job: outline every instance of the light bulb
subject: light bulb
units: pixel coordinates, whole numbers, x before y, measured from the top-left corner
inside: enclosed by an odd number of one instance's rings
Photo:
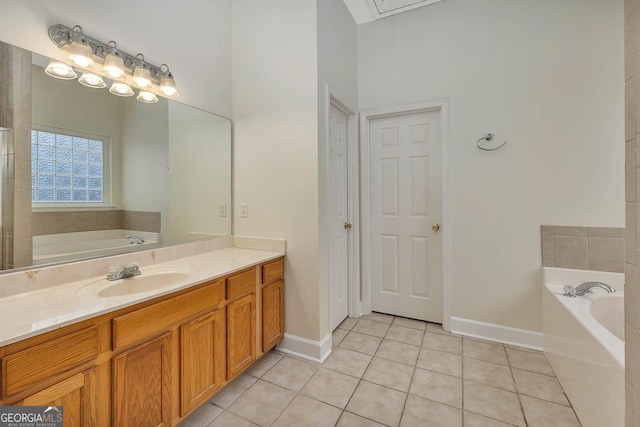
[[[174,79],[172,77],[164,76],[163,76],[161,80],[160,87],[161,90],[166,96],[171,97],[176,95],[177,94],[177,90],[176,88]]]
[[[124,63],[123,59],[119,56],[115,54],[111,53],[106,56],[103,69],[109,76],[115,78],[119,78],[123,76],[125,71],[124,70]]]
[[[92,50],[89,44],[87,44],[81,27],[77,25],[72,28],[73,30],[72,41],[70,45],[70,49],[69,60],[79,67],[88,67],[93,65]]]
[[[75,64],[80,67],[86,68],[93,64],[92,53],[91,47],[86,43],[82,41],[73,41],[70,46],[71,51],[69,57],[70,60]]]
[[[67,80],[76,79],[77,75],[73,68],[67,64],[60,62],[51,60],[45,69],[45,73],[50,76],[60,79]]]
[[[157,103],[159,100],[155,94],[150,92],[141,90],[137,96],[137,100],[138,100],[145,103]]]
[[[102,88],[106,87],[106,83],[101,76],[88,72],[84,72],[79,80],[80,83],[88,87],[95,88]]]
[[[137,65],[135,69],[133,75],[133,79],[136,84],[137,85],[142,88],[148,88],[151,84],[151,77],[150,70],[141,65]]]
[[[124,83],[118,82],[113,82],[109,90],[112,94],[119,96],[127,97],[135,95],[132,89],[129,85],[128,85]]]

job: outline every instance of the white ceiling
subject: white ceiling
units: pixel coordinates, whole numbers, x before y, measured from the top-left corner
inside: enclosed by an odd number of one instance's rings
[[[441,1],[443,0],[343,0],[355,20],[356,24],[360,24],[373,21],[377,19],[381,19],[385,17]]]

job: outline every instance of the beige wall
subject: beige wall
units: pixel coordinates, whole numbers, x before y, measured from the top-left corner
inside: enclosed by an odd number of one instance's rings
[[[181,101],[226,117],[231,116],[231,0],[189,0],[177,2],[161,2],[150,0],[116,0],[100,2],[85,2],[74,0],[34,0],[24,1],[0,0],[0,40],[22,47],[49,57],[62,58],[63,52],[50,41],[47,31],[49,26],[62,23],[68,26],[81,25],[86,33],[104,41],[115,40],[121,49],[132,54],[143,52],[147,60],[155,64],[168,63],[175,76]]]
[[[230,235],[231,225],[231,143],[231,123],[227,120],[181,104],[173,102],[168,105],[168,139],[169,173],[170,179],[168,216],[169,230],[168,242],[182,242],[194,239],[192,232],[204,235]],[[227,213],[225,217],[220,216],[219,208],[221,203],[226,204]]]
[[[56,79],[46,75],[43,68],[33,64],[32,69],[32,86],[33,90],[32,101],[32,119],[34,125],[42,125],[85,133],[104,137],[108,137],[111,154],[111,181],[109,185],[111,196],[111,205],[120,207],[122,202],[121,190],[122,120],[122,110],[126,102],[131,104],[132,100],[111,95],[107,90],[90,89],[74,81]]]
[[[640,427],[640,308],[638,304],[640,293],[640,277],[637,272],[640,261],[640,236],[638,236],[640,219],[640,211],[637,207],[638,197],[637,179],[640,175],[639,169],[640,165],[638,141],[640,143],[640,73],[638,69],[640,65],[640,0],[627,0],[624,7],[625,87],[625,128],[626,214],[625,243],[625,338],[626,379],[625,383],[626,395],[626,427]]]
[[[279,0],[268,2],[257,0],[233,0],[232,41],[234,148],[234,234],[264,237],[283,238],[287,239],[287,255],[285,276],[285,329],[287,333],[316,341],[320,339],[318,271],[318,101],[316,0]],[[239,203],[249,203],[249,218],[240,218]]]
[[[161,236],[167,236],[168,228],[169,188],[169,174],[168,112],[168,103],[166,99],[160,97],[160,102],[153,104],[147,104],[135,101],[124,103],[122,113],[122,140],[125,141],[122,148],[120,162],[122,166],[122,208],[128,210],[161,212]]]
[[[552,0],[530,1],[494,0],[449,0],[359,26],[359,108],[363,110],[448,97],[450,110],[450,219],[442,225],[451,229],[452,314],[456,317],[536,331],[541,330],[540,224],[548,224],[622,228],[624,222],[623,157],[623,97],[622,0]],[[476,149],[476,139],[491,131],[499,141],[509,140],[504,150],[488,153]]]

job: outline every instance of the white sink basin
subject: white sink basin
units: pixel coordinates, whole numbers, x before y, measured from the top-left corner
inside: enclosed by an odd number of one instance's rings
[[[143,270],[141,275],[135,276],[130,278],[109,282],[105,279],[95,283],[97,284],[112,283],[112,285],[99,292],[98,295],[102,297],[112,297],[129,295],[156,290],[175,285],[188,279],[192,270],[190,269],[166,269],[156,270],[150,269],[146,271]]]

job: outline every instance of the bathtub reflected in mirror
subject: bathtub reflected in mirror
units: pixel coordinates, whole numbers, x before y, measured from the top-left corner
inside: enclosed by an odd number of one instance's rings
[[[5,161],[12,160],[16,166],[3,181],[3,202],[9,192],[16,191],[9,205],[2,208],[2,270],[125,253],[202,239],[231,235],[231,121],[173,100],[162,98],[155,104],[142,103],[131,97],[114,96],[105,89],[88,88],[73,80],[59,80],[44,73],[48,58],[0,42],[4,60],[0,60],[0,66],[14,79],[0,81],[0,128],[13,128],[15,150],[4,147]],[[8,107],[17,98],[20,109]]]

